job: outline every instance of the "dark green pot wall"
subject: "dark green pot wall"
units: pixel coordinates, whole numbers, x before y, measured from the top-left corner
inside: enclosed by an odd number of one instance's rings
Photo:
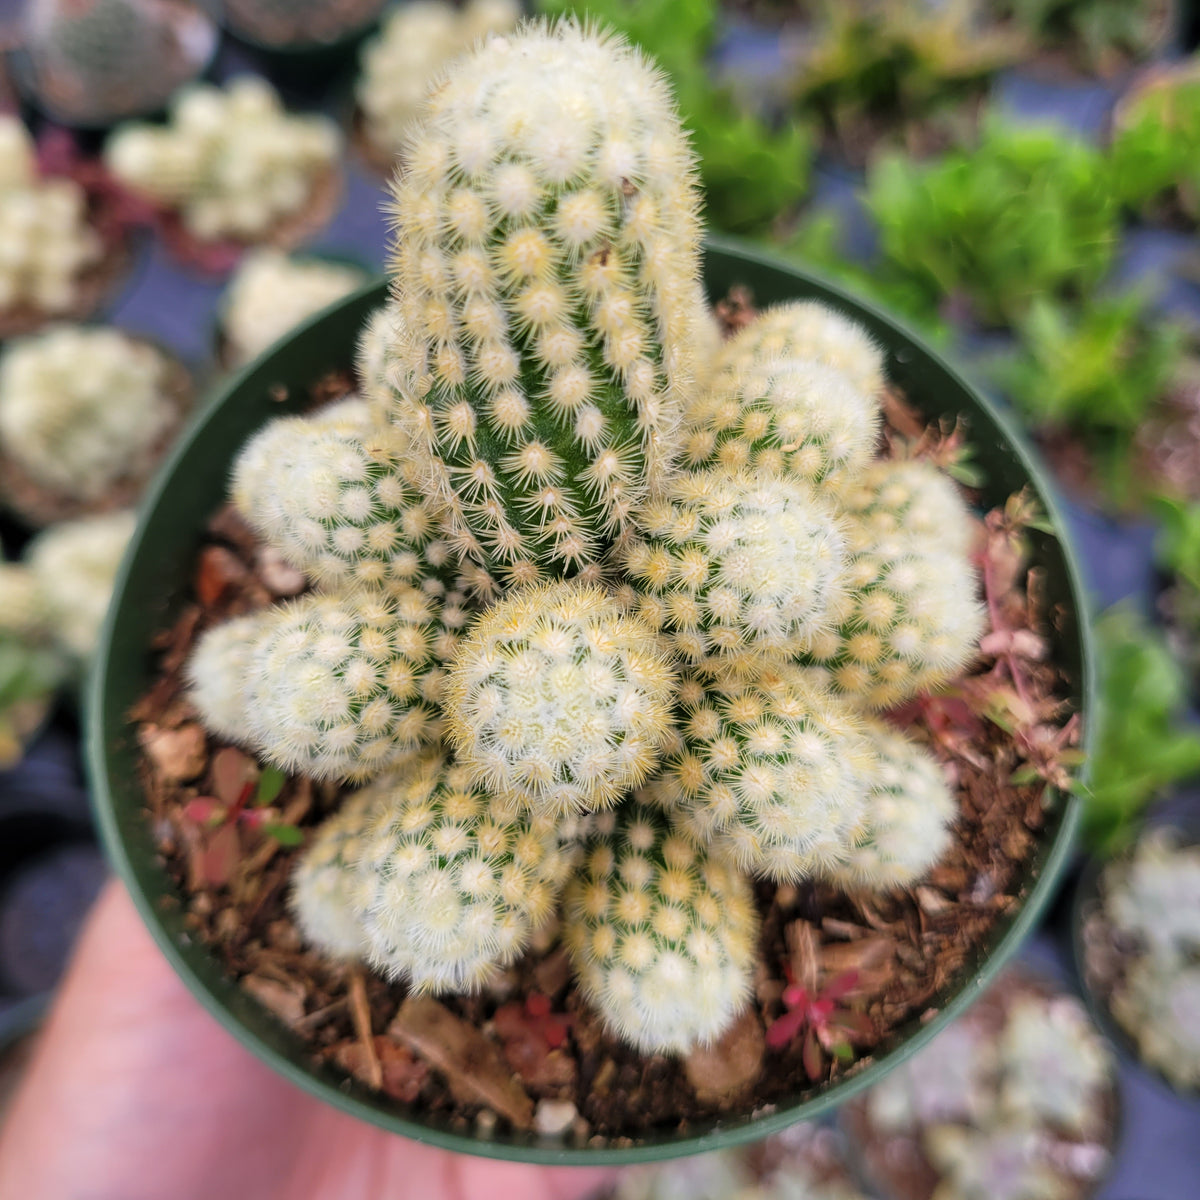
[[[151,488],[140,525],[118,579],[107,629],[90,688],[87,752],[99,824],[110,856],[160,946],[202,1003],[251,1050],[287,1077],[331,1104],[397,1133],[463,1152],[541,1163],[613,1164],[673,1157],[753,1140],[832,1109],[910,1055],[977,997],[1036,925],[1068,861],[1080,811],[1077,798],[1056,797],[1020,911],[1002,927],[973,970],[945,997],[939,1018],[908,1030],[893,1050],[853,1076],[757,1120],[731,1118],[708,1123],[685,1137],[672,1132],[630,1149],[569,1148],[529,1134],[475,1138],[370,1092],[345,1076],[314,1064],[307,1047],[225,975],[217,959],[184,932],[181,901],[156,855],[136,776],[137,749],[125,715],[154,679],[150,635],[168,625],[186,597],[199,541],[211,513],[223,502],[230,462],[249,434],[274,415],[304,408],[310,384],[328,370],[351,366],[358,329],[385,294],[378,283],[314,318],[266,356],[230,379],[202,412]],[[977,459],[987,476],[982,499],[988,508],[1031,484],[1059,532],[1064,530],[1042,471],[1016,434],[984,398],[911,333],[880,311],[852,299],[834,286],[731,242],[713,241],[707,249],[706,277],[710,295],[721,297],[735,284],[750,286],[759,305],[791,298],[818,298],[862,321],[887,349],[889,376],[928,417],[964,417]],[[1078,575],[1065,539],[1037,536],[1036,557],[1049,582],[1051,602],[1063,608],[1053,654],[1072,680],[1072,704],[1090,711],[1092,661]]]

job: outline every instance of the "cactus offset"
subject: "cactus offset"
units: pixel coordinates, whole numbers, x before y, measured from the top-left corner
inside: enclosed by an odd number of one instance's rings
[[[206,728],[220,737],[237,743],[247,737],[247,717],[243,695],[244,683],[254,644],[267,625],[267,613],[257,612],[224,622],[207,630],[198,641],[188,661],[186,669],[190,699]]]
[[[887,460],[872,463],[848,479],[835,493],[837,508],[850,518],[851,549],[865,549],[886,538],[897,535],[915,549],[928,553],[968,556],[974,537],[972,519],[959,490],[951,479],[928,462],[919,460]]]
[[[407,145],[407,168],[394,183],[395,245],[390,267],[404,329],[397,350],[395,418],[429,447],[431,482],[450,509],[460,550],[481,563],[498,583],[529,583],[562,574],[598,578],[602,555],[626,528],[646,487],[661,483],[670,465],[685,390],[695,364],[697,339],[698,203],[692,156],[662,78],[636,51],[614,38],[590,37],[578,24],[534,24],[509,38],[494,37],[461,62],[428,101]]]
[[[370,779],[389,771],[411,748],[437,740],[442,722],[437,704],[445,672],[437,653],[451,651],[454,643],[439,636],[439,603],[413,588],[397,595],[363,589],[346,595],[310,594],[266,614],[250,651],[243,682],[242,702],[246,716],[245,737],[275,765],[316,778]]]
[[[571,868],[575,847],[557,818],[526,813],[518,805],[494,796],[473,780],[472,773],[441,750],[429,749],[400,762],[395,777],[376,785],[379,807],[365,835],[359,870],[361,885],[355,893],[371,963],[390,977],[404,977],[417,991],[456,992],[481,987],[498,967],[508,965],[523,952],[533,932],[552,915]]]
[[[875,450],[879,417],[878,399],[855,386],[844,372],[811,359],[792,357],[762,360],[757,355],[749,364],[717,370],[709,387],[695,396],[685,415],[687,433],[682,460],[690,467],[754,468],[819,484],[832,477],[854,476],[865,466]]]
[[[752,968],[757,947],[757,918],[750,886],[731,864],[674,831],[660,811],[632,801],[610,813],[598,814],[584,853],[584,865],[570,883],[564,902],[564,940],[584,993],[612,1031],[646,1053],[682,1053],[718,1038],[749,1000]]]
[[[831,880],[845,887],[882,891],[908,886],[925,874],[943,855],[951,842],[950,828],[957,815],[957,807],[940,765],[925,749],[880,721],[869,721],[864,730],[877,761],[866,790],[864,819],[845,860],[826,873]]]
[[[948,550],[940,553],[900,536],[876,538],[861,530],[850,532],[850,544],[862,547],[851,559],[842,578],[846,588],[839,610],[833,614],[834,629],[815,638],[810,648],[809,660],[826,668],[835,689],[868,708],[886,708],[954,678],[974,655],[984,620],[974,571],[967,559]]]
[[[460,758],[491,791],[525,797],[540,811],[571,811],[610,806],[648,776],[670,731],[675,676],[645,623],[622,613],[610,597],[597,586],[562,581],[512,593],[489,610],[466,636],[451,669],[444,698],[449,737]]]
[[[456,572],[447,543],[440,537],[440,511],[414,488],[405,439],[396,428],[372,425],[361,403],[348,408],[339,405],[312,418],[286,417],[267,424],[243,449],[234,466],[233,493],[239,512],[285,559],[325,589],[358,585],[383,586],[394,582],[437,583],[439,590]]]
[[[834,309],[815,301],[794,301],[769,306],[749,325],[730,340],[717,360],[717,371],[734,375],[746,368],[761,368],[773,359],[806,359],[840,371],[860,394],[870,399],[878,398],[884,383],[884,352],[864,328]]]
[[[692,662],[714,653],[735,656],[750,652],[785,660],[804,651],[829,627],[828,612],[842,602],[841,578],[844,566],[844,538],[837,518],[804,484],[767,475],[714,472],[679,475],[662,499],[646,504],[639,514],[640,534],[622,553],[622,563],[636,592],[646,599],[638,611],[672,632],[675,649]]]
[[[667,759],[661,777],[646,788],[646,796],[676,815],[680,828],[701,845],[720,844],[743,871],[780,881],[794,881],[830,870],[845,857],[849,845],[858,837],[864,816],[863,797],[877,763],[853,710],[825,689],[820,676],[792,666],[766,672],[752,680],[741,680],[716,668],[688,674],[680,690],[679,748]]]
[[[334,960],[358,961],[366,957],[367,943],[360,918],[363,883],[358,868],[366,843],[366,835],[380,812],[387,793],[376,785],[358,792],[345,800],[339,810],[323,822],[293,870],[291,877],[290,906],[304,939],[324,955]]]

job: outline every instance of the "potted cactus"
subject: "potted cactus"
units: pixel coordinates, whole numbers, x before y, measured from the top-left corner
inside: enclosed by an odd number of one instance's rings
[[[259,247],[248,253],[231,277],[221,301],[216,342],[216,358],[226,368],[242,365],[251,361],[301,321],[361,287],[369,276],[361,265],[325,256],[290,256],[272,247]]]
[[[317,52],[339,48],[357,41],[373,25],[386,0],[340,0],[334,4],[326,0],[226,0],[222,7],[222,23],[239,39],[268,51],[303,55],[307,61]]]
[[[147,341],[112,327],[57,325],[45,332],[9,342],[0,353],[0,487],[4,502],[35,528],[73,517],[131,506],[178,431],[193,402],[192,376],[177,360]]]
[[[1115,1040],[1149,1070],[1179,1093],[1195,1095],[1200,1089],[1200,972],[1195,965],[1200,943],[1197,897],[1200,893],[1200,851],[1193,836],[1173,826],[1156,824],[1146,829],[1131,848],[1106,862],[1098,859],[1089,864],[1077,886],[1074,913],[1074,946],[1077,970],[1095,1014]]]
[[[217,50],[217,31],[203,0],[172,0],[171,4],[148,0],[32,0],[25,8],[23,44],[14,61],[18,83],[36,105],[54,120],[70,126],[100,129],[127,117],[152,114],[164,108],[174,91],[204,73]]]
[[[1032,467],[988,406],[902,329],[830,288],[731,246],[702,249],[692,159],[662,79],[625,43],[569,24],[535,24],[477,47],[428,99],[393,191],[397,228],[389,302],[377,286],[319,317],[234,381],[165,470],[126,565],[93,698],[90,756],[110,848],[173,962],[242,1037],[293,1078],[372,1121],[465,1150],[551,1161],[619,1160],[696,1150],[719,1121],[744,1141],[821,1110],[879,1074],[956,1012],[1031,926],[1064,861],[1077,809],[1063,794],[1089,676],[1073,571],[1060,539],[1035,531]],[[987,473],[982,530],[940,464],[964,471],[961,417]],[[915,902],[942,931],[914,955],[895,954]],[[727,342],[702,293],[721,301],[736,285],[753,286],[762,312],[720,304]],[[986,622],[982,664],[964,676]],[[864,903],[887,933],[869,935]]]
[[[928,1200],[935,1195],[965,1200],[1033,1200],[1048,1196],[1077,1199],[1094,1194],[1107,1173],[1119,1128],[1118,1096],[1112,1055],[1079,1000],[1024,972],[1013,970],[1001,978],[975,1008],[892,1074],[845,1108],[843,1125],[852,1137],[854,1158],[881,1193],[902,1200]]]
[[[117,182],[158,209],[160,229],[173,253],[183,261],[214,273],[230,270],[247,246],[264,242],[288,250],[313,237],[331,218],[342,198],[340,159],[342,140],[336,125],[325,116],[288,114],[274,88],[261,77],[242,75],[220,87],[198,83],[176,94],[165,127],[131,122],[116,129],[104,147],[105,162]]]

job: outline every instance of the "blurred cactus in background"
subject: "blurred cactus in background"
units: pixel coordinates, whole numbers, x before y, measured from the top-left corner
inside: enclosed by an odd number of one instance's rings
[[[240,365],[254,358],[301,322],[367,282],[367,273],[358,267],[330,260],[290,257],[270,247],[260,247],[246,255],[230,280],[222,306],[222,332],[230,365]]]
[[[387,0],[222,0],[221,20],[235,35],[271,48],[288,49],[315,47],[332,43],[359,32],[372,23],[384,7]]]
[[[222,87],[197,83],[178,94],[171,106],[169,122],[164,126],[129,124],[118,127],[105,146],[105,162],[118,181],[167,211],[176,212],[186,233],[201,241],[232,240],[251,243],[278,237],[285,222],[298,221],[321,200],[318,189],[336,190],[337,163],[342,147],[342,136],[333,121],[324,116],[288,114],[276,90],[264,79],[242,74]]]
[[[109,123],[123,117],[149,114],[164,107],[174,91],[203,72],[216,47],[217,32],[204,4],[177,0],[28,0],[25,12],[25,45],[32,61],[35,96],[60,120],[90,124]]]

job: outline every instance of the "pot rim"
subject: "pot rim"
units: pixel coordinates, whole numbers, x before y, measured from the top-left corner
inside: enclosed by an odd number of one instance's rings
[[[193,440],[264,364],[312,335],[326,318],[342,307],[364,302],[381,287],[378,280],[304,322],[267,357],[251,363],[229,377],[200,410],[182,441],[178,442],[143,499],[141,519],[119,572],[87,691],[86,758],[98,828],[107,853],[159,947],[201,1004],[252,1053],[311,1095],[376,1126],[445,1149],[500,1160],[546,1165],[613,1166],[655,1161],[749,1143],[832,1111],[917,1051],[980,996],[1041,920],[1071,859],[1081,815],[1082,801],[1074,792],[1061,796],[1061,820],[1023,903],[1004,930],[986,946],[984,960],[929,1021],[912,1029],[899,1043],[858,1072],[792,1104],[723,1125],[719,1117],[702,1132],[673,1138],[654,1133],[635,1146],[576,1147],[531,1134],[493,1140],[415,1120],[395,1102],[372,1100],[373,1094],[353,1083],[340,1087],[315,1067],[303,1066],[242,1022],[218,992],[220,982],[208,983],[187,959],[197,948],[183,947],[166,926],[158,892],[149,895],[120,829],[109,774],[110,747],[104,738],[113,633],[147,523],[160,504]],[[1043,503],[1063,560],[1063,573],[1076,618],[1072,634],[1080,653],[1078,688],[1080,712],[1094,711],[1095,673],[1092,634],[1081,576],[1052,484],[1010,419],[904,322],[819,274],[736,239],[710,236],[704,249],[731,264],[780,274],[893,331],[969,397],[1004,436],[1020,470]],[[1085,770],[1095,722],[1085,721],[1083,735]],[[225,979],[223,990],[231,1000],[238,986]],[[311,1062],[311,1051],[304,1046],[294,1056]],[[165,882],[161,867],[151,869]]]

